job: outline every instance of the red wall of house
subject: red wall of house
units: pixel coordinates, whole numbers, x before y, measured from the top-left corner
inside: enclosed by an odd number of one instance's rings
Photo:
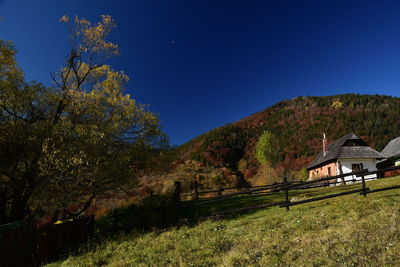
[[[330,163],[317,168],[313,169],[309,171],[309,179],[316,179],[329,176],[333,176],[338,175],[337,172],[336,164],[334,163]],[[329,171],[329,167],[330,169],[330,174]]]

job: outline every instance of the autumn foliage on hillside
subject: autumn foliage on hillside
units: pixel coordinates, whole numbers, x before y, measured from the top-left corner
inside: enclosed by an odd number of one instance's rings
[[[326,133],[329,141],[333,141],[348,133],[353,132],[362,138],[372,147],[379,151],[392,139],[400,135],[400,98],[376,95],[345,94],[345,95],[314,97],[298,97],[294,99],[282,101],[264,110],[238,121],[210,131],[195,138],[177,149],[180,161],[195,160],[205,165],[227,167],[236,172],[243,175],[246,179],[255,175],[260,165],[255,158],[255,146],[259,138],[264,131],[268,131],[275,136],[274,148],[277,152],[276,157],[277,168],[288,168],[293,171],[297,171],[305,167],[322,148],[322,133]]]

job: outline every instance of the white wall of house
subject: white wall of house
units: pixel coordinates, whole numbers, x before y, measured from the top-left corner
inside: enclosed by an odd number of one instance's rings
[[[337,161],[341,161],[343,173],[349,173],[353,172],[352,167],[353,164],[358,164],[362,163],[363,167],[363,169],[368,169],[368,171],[373,171],[377,170],[376,166],[377,160],[375,159],[341,159]],[[346,182],[349,182],[354,180],[358,181],[361,181],[361,177],[352,176],[348,176],[344,178]],[[367,179],[373,178],[377,178],[377,174],[371,174],[364,177]],[[339,173],[339,169],[338,172],[336,173]]]

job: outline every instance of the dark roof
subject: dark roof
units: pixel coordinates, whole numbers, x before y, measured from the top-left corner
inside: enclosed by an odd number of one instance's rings
[[[324,157],[322,150],[314,160],[307,166],[307,170],[328,163],[337,159],[368,158],[377,159],[381,159],[385,158],[382,154],[368,146],[365,142],[353,133],[344,136],[339,139],[328,145],[328,150]],[[351,146],[342,146],[349,140],[356,140],[363,145]]]
[[[381,154],[382,154],[386,157],[391,157],[400,155],[400,137],[398,137],[390,141],[382,151]]]

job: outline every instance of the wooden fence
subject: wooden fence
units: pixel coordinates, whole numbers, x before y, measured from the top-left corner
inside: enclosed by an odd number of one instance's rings
[[[361,187],[360,189],[352,190],[318,197],[302,200],[291,202],[288,197],[289,189],[298,189],[300,185],[288,185],[281,188],[285,190],[285,194],[287,202],[279,205],[281,207],[286,207],[287,209],[291,206],[312,202],[346,195],[357,193],[361,194],[365,197],[367,194],[395,189],[400,188],[400,186],[394,186],[382,188],[371,190],[366,187],[366,183],[367,179],[364,177],[369,175],[376,174],[383,171],[383,172],[391,170],[396,170],[400,169],[400,167],[393,168],[382,170],[378,170],[369,172],[368,170],[360,170],[362,171],[352,173],[352,175],[361,177],[360,183]],[[330,177],[324,178],[318,180],[305,182],[306,183],[311,184],[314,182],[321,181],[338,178],[341,178],[348,174],[339,175],[334,177]],[[371,178],[367,180],[375,179]]]
[[[282,193],[282,200],[271,203],[264,203],[251,206],[239,207],[224,210],[220,209],[212,214],[213,218],[236,213],[276,206],[288,209],[292,206],[353,194],[359,194],[366,196],[372,193],[400,189],[400,184],[388,187],[372,189],[367,186],[366,181],[376,178],[364,178],[369,175],[399,171],[400,167],[370,172],[365,170],[303,182],[290,182],[286,179],[281,183],[243,188],[235,192],[225,193],[238,188],[222,188],[201,192],[197,191],[197,195],[212,193],[216,193],[216,197],[202,199],[192,202],[176,202],[148,209],[143,209],[130,213],[118,213],[116,210],[110,215],[112,230],[139,228],[144,229],[151,229],[151,227],[164,227],[177,224],[186,219],[203,219],[201,218],[185,218],[185,213],[179,213],[183,209],[194,209],[200,206],[215,203],[221,207],[224,201],[238,196],[257,197],[261,194],[269,194],[278,192]],[[51,224],[36,230],[32,225],[20,223],[19,222],[0,226],[0,267],[7,266],[38,266],[42,263],[56,259],[67,250],[87,241],[94,231],[94,216],[86,216],[73,221],[57,225]],[[294,201],[290,200],[291,192],[295,191],[340,184],[338,180],[347,176],[360,177],[360,188],[337,193],[320,196]],[[126,220],[130,216],[133,220]]]
[[[35,241],[36,237],[32,225],[19,222],[15,222],[0,226],[0,267],[15,266],[35,266],[39,265],[35,262]]]
[[[36,266],[40,266],[43,263],[56,259],[68,250],[87,241],[94,231],[94,216],[82,216],[72,221],[60,224],[48,224],[36,230],[33,223],[26,223],[18,222],[2,225],[0,225],[0,267]]]
[[[283,207],[287,209],[291,206],[352,194],[359,193],[365,196],[370,193],[400,188],[400,181],[398,186],[394,186],[387,188],[371,190],[366,187],[366,181],[375,179],[377,178],[364,178],[367,176],[378,173],[378,171],[369,172],[365,170],[334,176],[327,177],[316,180],[301,182],[288,182],[285,178],[283,183],[257,186],[247,188],[243,188],[239,191],[225,194],[221,193],[235,188],[220,188],[216,190],[201,191],[196,194],[218,193],[215,197],[203,198],[193,201],[186,201],[178,202],[172,205],[166,205],[155,208],[143,209],[131,213],[127,212],[117,212],[117,210],[110,214],[111,218],[111,231],[116,230],[128,230],[133,228],[137,228],[145,230],[154,227],[164,227],[178,224],[183,221],[187,222],[201,220],[208,218],[217,218],[228,214],[232,214],[275,206]],[[296,201],[290,201],[290,192],[342,184],[338,180],[351,175],[354,179],[348,182],[360,182],[360,189],[354,189],[343,192]],[[270,194],[280,192],[283,200],[272,203],[264,203],[251,206],[239,207],[224,209],[222,207],[225,201],[239,196],[258,197],[263,194]],[[194,210],[198,207],[210,204],[215,210],[206,216],[186,217],[188,212],[181,212],[184,210],[189,211]],[[400,169],[400,167],[389,169],[391,170]],[[361,177],[361,180],[355,180],[356,177]]]
[[[62,224],[48,224],[36,230],[37,238],[37,252],[36,257],[41,262],[47,262],[58,258],[65,250],[73,248],[88,241],[88,240],[94,233],[94,215],[84,216]]]
[[[217,196],[223,196],[221,195],[237,192],[250,190],[251,189],[264,188],[264,190],[255,191],[258,193],[262,193],[262,191],[268,190],[271,188],[277,187],[281,185],[284,185],[286,183],[278,183],[262,185],[253,186],[239,187],[223,187],[221,186],[217,189],[208,190],[202,191],[198,191],[199,186],[197,182],[195,180],[194,183],[194,188],[192,192],[190,193],[181,193],[180,195],[180,199],[185,200],[195,200],[212,199],[215,197],[210,197],[206,195],[213,194]]]
[[[238,208],[216,212],[215,211],[215,216],[223,215],[231,213],[236,213],[251,210],[274,206],[284,207],[289,210],[289,207],[292,206],[326,199],[338,197],[351,194],[359,193],[366,197],[367,194],[400,188],[400,180],[399,182],[399,186],[393,186],[385,188],[375,189],[371,190],[366,187],[366,181],[371,180],[376,180],[378,178],[366,178],[364,177],[376,174],[380,180],[387,177],[379,177],[379,173],[391,172],[400,170],[400,167],[395,167],[382,170],[371,171],[365,170],[337,175],[338,176],[325,177],[320,179],[302,182],[288,182],[285,178],[283,183],[277,184],[254,187],[238,192],[223,195],[221,194],[214,197],[198,201],[198,202],[186,205],[184,203],[178,208],[186,208],[220,202],[219,206],[221,206],[221,202],[228,198],[243,195],[254,195],[259,192],[269,193],[276,192],[283,192],[284,199],[278,202]],[[309,189],[341,184],[338,180],[352,175],[353,179],[349,182],[360,182],[361,188],[333,194],[296,201],[290,201],[290,197],[289,192],[295,190]],[[360,177],[360,180],[355,180],[355,177]]]
[[[236,195],[255,193],[253,194],[261,194],[271,192],[274,188],[277,189],[288,184],[299,185],[295,188],[302,189],[316,188],[339,185],[343,183],[337,179],[351,176],[353,178],[345,181],[346,183],[352,182],[350,183],[362,182],[354,178],[361,172],[354,172],[352,173],[347,173],[340,175],[330,177],[326,177],[316,180],[308,181],[304,182],[300,181],[289,182],[285,181],[281,183],[268,184],[262,185],[242,187],[220,187],[216,189],[207,190],[203,191],[199,191],[199,187],[198,183],[194,180],[194,189],[189,193],[181,193],[179,197],[183,200],[211,200],[221,196],[231,196],[232,193],[240,193]],[[377,174],[377,178],[364,178],[365,181],[387,178],[391,176],[394,176],[389,174],[400,175],[400,171],[399,167],[390,168],[381,170],[372,171],[365,175]],[[252,191],[252,189],[262,189],[264,190],[260,190]],[[206,196],[211,194],[215,194],[215,196]],[[333,182],[332,180],[337,180]]]
[[[226,193],[237,188],[220,188],[216,190],[197,192],[198,195],[212,193],[217,193],[215,197],[203,199],[191,202],[178,202],[147,209],[139,209],[134,212],[121,213],[116,210],[109,215],[111,228],[104,231],[140,229],[147,230],[153,227],[166,227],[184,222],[202,220],[208,218],[217,218],[227,215],[276,206],[289,210],[290,207],[307,203],[353,194],[360,194],[364,196],[373,193],[396,189],[400,189],[400,179],[398,185],[381,188],[368,188],[366,182],[376,178],[364,178],[370,175],[386,172],[400,171],[399,167],[369,172],[365,170],[303,182],[288,182],[285,178],[283,183],[265,185],[243,188],[236,192]],[[94,216],[81,218],[77,220],[57,225],[48,225],[39,229],[35,229],[30,225],[17,223],[0,226],[0,267],[7,266],[38,266],[43,263],[56,259],[67,250],[87,241],[94,231]],[[298,190],[304,190],[340,184],[338,180],[347,176],[360,177],[359,189],[352,188],[347,191],[292,201],[290,197],[292,193],[298,194]],[[257,197],[261,194],[280,193],[276,196],[283,198],[270,203],[263,203],[251,206],[236,207],[225,209],[220,208],[225,201],[239,196]],[[199,206],[216,203],[215,207],[220,207],[209,216],[189,218],[185,217],[186,213],[181,211],[185,209],[194,210]]]

